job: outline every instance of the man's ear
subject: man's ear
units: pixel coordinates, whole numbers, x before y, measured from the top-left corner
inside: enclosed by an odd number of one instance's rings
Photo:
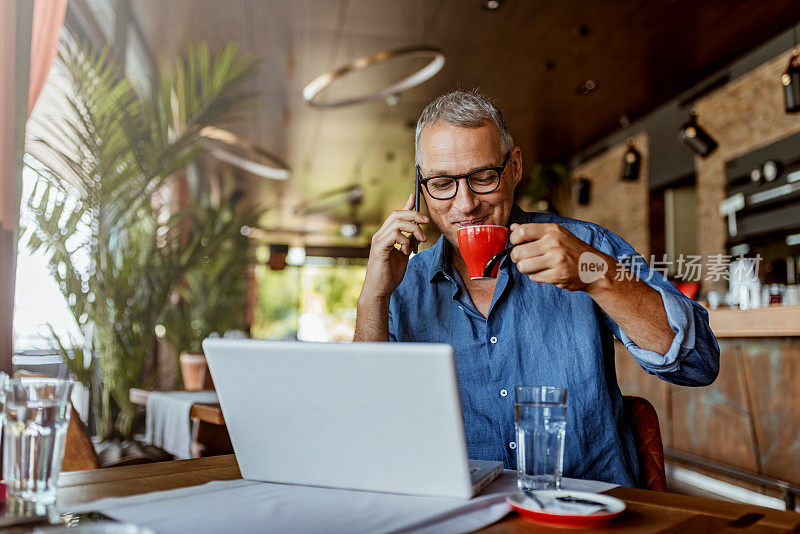
[[[515,146],[512,152],[511,158],[513,162],[513,186],[516,187],[519,183],[521,181],[523,169],[522,164],[522,158],[521,149],[517,146]]]

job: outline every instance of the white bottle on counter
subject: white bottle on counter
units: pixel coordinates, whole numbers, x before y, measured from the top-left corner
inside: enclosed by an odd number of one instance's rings
[[[761,307],[765,305],[762,299],[762,287],[760,281],[757,279],[749,285],[748,289],[750,296],[750,306],[753,310]]]

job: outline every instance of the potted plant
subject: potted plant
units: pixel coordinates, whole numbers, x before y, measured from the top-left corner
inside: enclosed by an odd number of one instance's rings
[[[83,344],[97,356],[102,383],[94,402],[99,437],[130,436],[134,410],[128,398],[130,386],[151,386],[154,378],[145,368],[155,346],[155,327],[163,316],[170,296],[191,270],[206,258],[214,257],[239,221],[222,211],[200,212],[191,205],[177,212],[171,205],[168,179],[200,154],[199,137],[203,127],[229,122],[254,96],[241,91],[242,84],[254,73],[254,62],[247,58],[237,58],[237,45],[231,42],[212,56],[206,43],[189,46],[187,59],[162,65],[147,97],[137,92],[109,51],[101,51],[65,38],[56,66],[68,83],[59,106],[63,116],[49,117],[38,126],[43,133],[28,140],[26,162],[39,178],[34,195],[29,200],[19,240],[33,252],[41,250],[48,254],[50,267],[76,321],[86,337]]]
[[[536,163],[531,171],[529,179],[520,187],[520,203],[524,210],[553,211],[556,202],[569,181],[569,171],[567,167],[558,163],[546,165],[541,163]]]
[[[206,205],[200,211],[210,217],[216,211],[221,211],[239,222],[226,226],[230,231],[228,235],[220,235],[221,244],[213,257],[207,257],[189,272],[174,290],[164,317],[164,339],[174,353],[179,355],[179,365],[184,390],[214,389],[200,342],[209,336],[222,335],[234,331],[244,332],[248,329],[246,307],[248,287],[247,278],[248,270],[252,265],[247,238],[240,229],[254,225],[260,215],[258,211],[239,208],[241,194],[237,192],[217,207]]]

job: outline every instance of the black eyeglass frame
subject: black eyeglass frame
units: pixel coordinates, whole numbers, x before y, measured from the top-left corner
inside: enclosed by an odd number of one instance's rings
[[[431,197],[437,200],[448,200],[453,198],[458,194],[459,179],[465,179],[470,190],[476,194],[490,194],[497,190],[499,187],[502,176],[510,159],[513,149],[508,152],[500,166],[482,168],[465,174],[451,176],[449,175],[438,175],[422,179],[419,165],[415,165],[416,173],[416,179],[420,184],[424,185],[426,190]],[[497,172],[498,180],[496,185],[492,190],[488,191],[478,192],[472,186],[469,177],[478,173],[493,170]],[[450,178],[454,180],[456,185],[455,189],[452,195],[445,198],[440,198],[433,195],[428,188],[428,181],[438,178]]]

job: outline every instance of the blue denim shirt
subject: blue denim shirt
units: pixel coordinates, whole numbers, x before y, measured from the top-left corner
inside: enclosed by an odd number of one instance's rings
[[[435,245],[411,258],[403,281],[391,297],[389,320],[390,341],[449,343],[454,349],[469,458],[504,461],[506,468],[515,469],[514,385],[549,385],[569,388],[563,474],[567,477],[600,480],[628,486],[638,486],[638,468],[632,434],[622,416],[622,399],[615,372],[613,335],[621,341],[645,371],[671,383],[694,386],[711,384],[718,374],[719,348],[709,326],[706,310],[677,291],[660,273],[650,270],[633,248],[616,234],[592,223],[541,213],[527,213],[514,206],[509,223],[557,223],[588,244],[622,261],[633,258],[644,265],[637,274],[661,295],[675,338],[669,350],[663,355],[637,347],[585,292],[571,292],[546,283],[533,282],[507,258],[501,263],[491,306],[486,319],[477,311],[450,260],[450,245],[443,236]]]

